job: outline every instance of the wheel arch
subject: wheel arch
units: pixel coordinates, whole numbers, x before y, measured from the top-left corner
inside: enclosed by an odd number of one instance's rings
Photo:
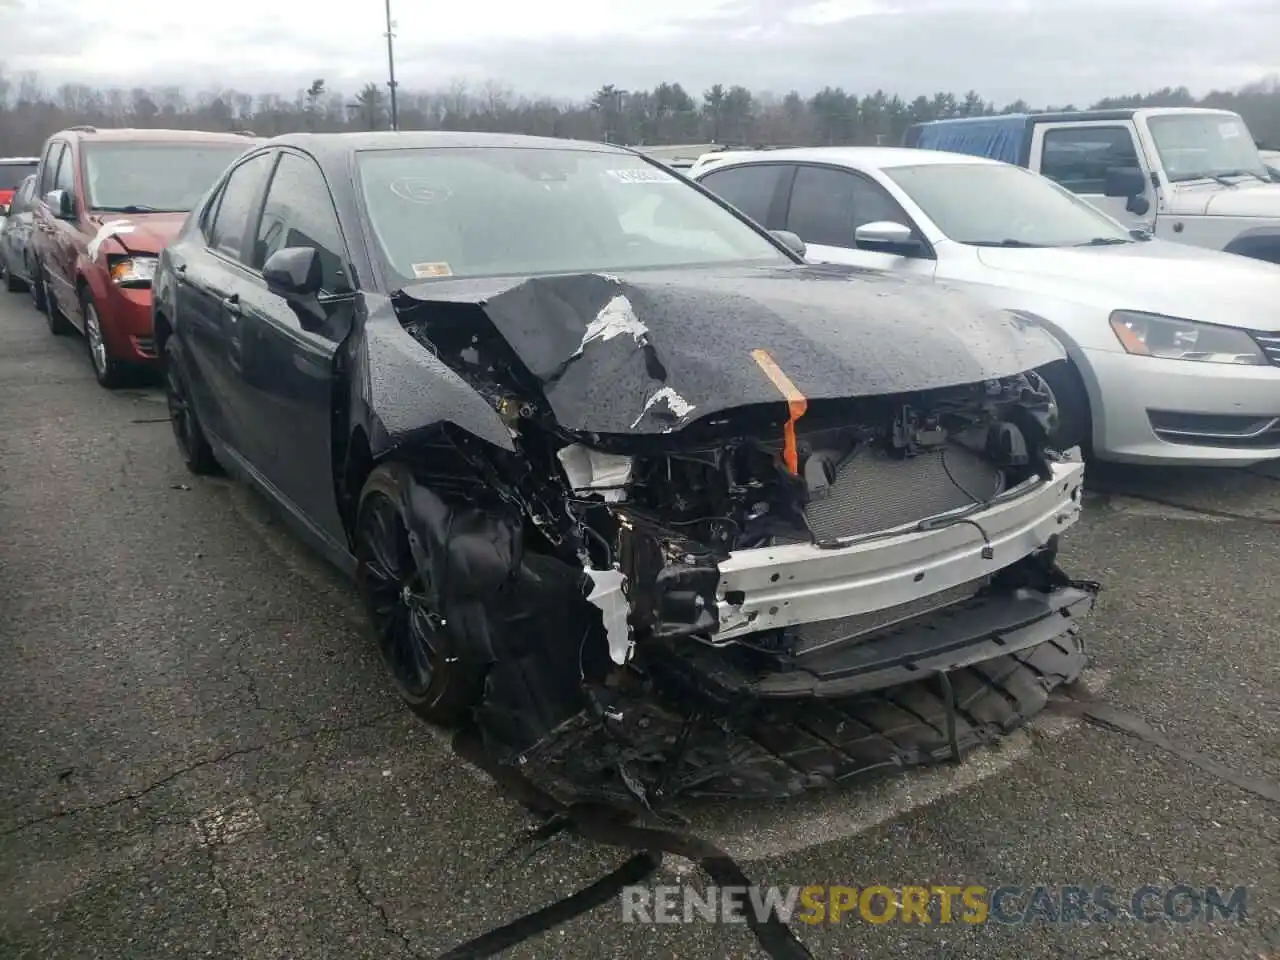
[[[1267,226],[1244,231],[1231,240],[1224,248],[1225,252],[1273,263],[1280,264],[1280,226]]]

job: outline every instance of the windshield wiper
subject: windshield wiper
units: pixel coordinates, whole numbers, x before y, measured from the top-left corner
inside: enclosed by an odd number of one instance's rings
[[[1015,239],[1008,238],[997,241],[970,241],[968,245],[983,247],[1026,248],[1041,248],[1046,245],[1031,243]]]
[[[133,205],[115,206],[106,206],[96,207],[95,209],[103,212],[122,213],[174,213],[182,211],[164,208],[160,208],[142,204],[131,204]]]
[[[1241,169],[1222,172],[1219,175],[1223,177],[1251,177],[1265,183],[1270,182],[1270,180],[1266,179],[1254,171]]]
[[[1177,183],[1191,182],[1198,180],[1212,180],[1229,187],[1237,187],[1237,183],[1226,178],[1229,174],[1211,173],[1203,173],[1193,174],[1170,178],[1170,182]]]
[[[1085,242],[1076,244],[1073,246],[1082,247],[1090,247],[1127,244],[1133,241],[1131,239],[1115,237],[1095,237]]]

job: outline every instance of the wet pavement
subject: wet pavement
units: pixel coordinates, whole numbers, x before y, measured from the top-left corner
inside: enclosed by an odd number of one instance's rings
[[[155,389],[103,391],[93,381],[82,339],[52,337],[25,297],[0,295],[0,958],[425,958],[593,881],[626,856],[570,836],[492,866],[534,821],[481,774],[453,756],[445,736],[413,718],[390,693],[348,585],[302,549],[258,498],[227,480],[192,478],[181,465]],[[693,810],[698,830],[728,847],[753,879],[784,885],[1110,885],[1125,896],[1140,886],[1249,887],[1246,923],[868,924],[849,915],[838,925],[793,927],[816,956],[965,958],[1280,957],[1280,807],[1122,732],[1047,716],[961,767],[915,773],[784,804],[722,804]],[[1087,516],[1066,538],[1068,570],[1106,585],[1087,633],[1094,659],[1088,687],[1148,720],[1168,737],[1252,778],[1280,782],[1280,467],[1249,471],[1093,470]],[[512,949],[509,957],[759,957],[743,925],[624,924],[614,903]],[[705,882],[688,864],[668,861],[659,882]]]

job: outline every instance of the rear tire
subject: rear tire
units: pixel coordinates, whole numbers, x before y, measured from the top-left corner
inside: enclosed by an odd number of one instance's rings
[[[3,276],[6,291],[12,293],[17,293],[21,292],[25,289],[25,285],[19,278],[15,277],[12,271],[7,265],[7,261],[0,257],[0,272]]]
[[[1047,365],[1037,371],[1045,380],[1053,392],[1058,408],[1058,426],[1049,440],[1060,450],[1064,451],[1078,446],[1086,459],[1092,459],[1092,414],[1086,387],[1075,365],[1068,359]]]
[[[180,346],[176,337],[171,335],[165,341],[163,359],[166,398],[172,427],[180,452],[189,471],[197,475],[209,475],[219,473],[220,467],[203,431],[190,396],[182,360]]]
[[[419,565],[410,547],[408,529],[401,505],[404,491],[413,480],[407,466],[392,462],[375,468],[365,483],[360,496],[355,529],[355,547],[358,587],[382,658],[402,699],[413,712],[433,723],[450,726],[461,721],[481,697],[484,669],[462,661],[453,655],[452,639],[439,614],[440,599],[430,578],[429,560]]]
[[[57,336],[67,335],[75,332],[73,326],[59,308],[51,291],[47,273],[42,267],[37,280],[40,291],[37,309],[42,305],[51,334]]]
[[[33,306],[38,313],[45,313],[47,308],[41,276],[41,268],[37,261],[28,261],[29,290]],[[58,333],[51,328],[51,332]]]

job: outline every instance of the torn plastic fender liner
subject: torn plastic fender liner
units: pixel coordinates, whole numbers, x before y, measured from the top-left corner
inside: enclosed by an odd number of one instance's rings
[[[406,523],[416,566],[430,575],[430,589],[452,646],[447,655],[490,666],[476,721],[501,758],[536,741],[587,706],[581,686],[583,677],[599,679],[608,668],[608,650],[600,611],[586,599],[591,583],[583,570],[549,556],[524,549],[524,519],[514,507],[498,503],[462,504],[447,502],[428,486],[413,477],[407,466],[400,473],[398,504]]]
[[[920,281],[824,267],[800,266],[762,268],[736,267],[634,272],[617,276],[586,274],[480,280],[439,280],[407,287],[402,296],[422,303],[475,305],[541,387],[558,425],[569,431],[619,435],[668,433],[705,416],[733,408],[783,402],[778,389],[753,359],[751,349],[764,348],[810,403],[827,399],[888,395],[972,384],[1019,374],[1066,356],[1060,344],[1047,332],[960,291]],[[432,313],[426,309],[423,326],[431,336]]]
[[[389,300],[374,308],[366,323],[363,349],[356,359],[355,381],[369,393],[361,397],[371,416],[370,446],[372,455],[377,458],[413,432],[444,422],[451,423],[472,435],[507,451],[515,450],[509,430],[494,409],[466,382],[403,329]]]

